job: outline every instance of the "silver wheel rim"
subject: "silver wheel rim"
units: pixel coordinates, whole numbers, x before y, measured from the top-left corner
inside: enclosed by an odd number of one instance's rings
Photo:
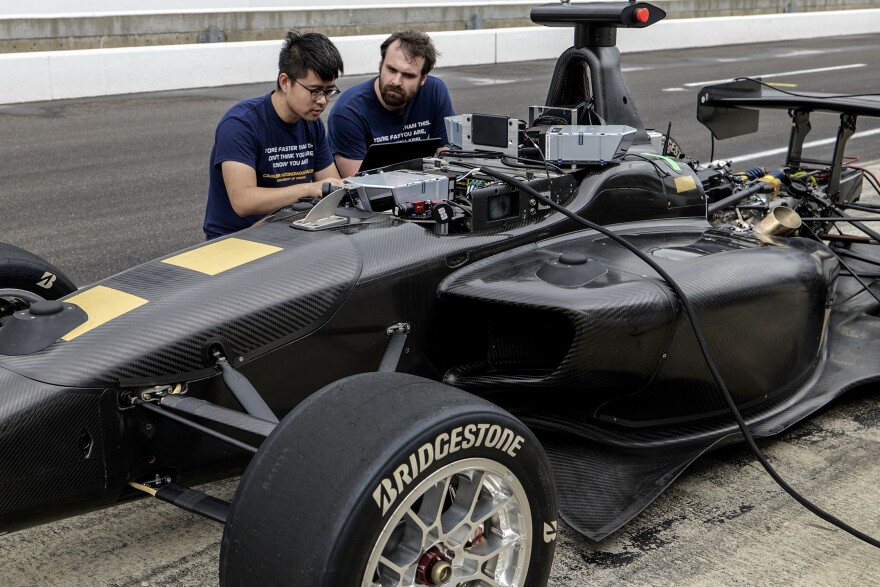
[[[379,537],[369,558],[361,587],[400,587],[424,585],[438,585],[468,587],[518,587],[523,585],[527,576],[531,550],[532,518],[527,496],[520,482],[507,467],[495,461],[481,458],[471,458],[446,465],[418,484],[394,510]]]

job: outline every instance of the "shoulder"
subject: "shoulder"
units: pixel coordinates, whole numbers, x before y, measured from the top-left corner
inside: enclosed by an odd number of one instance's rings
[[[333,107],[330,114],[332,116],[334,112],[340,112],[344,110],[352,108],[357,109],[361,108],[365,103],[369,103],[371,98],[374,98],[375,94],[373,90],[373,86],[375,78],[372,78],[347,89],[340,95]]]
[[[443,80],[437,77],[433,76],[429,74],[426,79],[425,87],[431,91],[439,93],[448,94],[448,88]]]
[[[451,102],[451,97],[445,84],[441,79],[429,75],[426,79],[426,82],[419,94],[424,94],[424,96],[421,108],[430,108],[433,114],[440,114],[444,116],[450,116],[454,115],[454,109]]]
[[[226,112],[221,120],[224,120],[232,118],[248,118],[256,115],[259,108],[263,106],[270,98],[271,94],[266,95],[250,99],[239,102],[233,106]]]
[[[425,85],[421,89],[420,94],[424,94],[425,98],[431,102],[436,107],[441,107],[451,101],[448,89],[445,83],[439,78],[429,75],[426,79]]]
[[[264,106],[271,94],[242,101],[231,107],[223,116],[218,124],[218,132],[221,128],[236,127],[246,127],[252,129],[259,126],[261,120],[260,111]]]

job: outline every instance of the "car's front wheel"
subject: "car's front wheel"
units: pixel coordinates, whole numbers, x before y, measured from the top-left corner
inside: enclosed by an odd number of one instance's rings
[[[232,504],[221,549],[221,585],[287,584],[343,587],[440,585],[537,587],[546,585],[554,551],[556,522],[555,493],[549,465],[539,442],[521,422],[493,404],[443,384],[408,375],[375,373],[349,377],[317,392],[287,416],[265,442],[246,471]]]
[[[37,301],[53,300],[76,291],[76,286],[64,274],[40,257],[22,249],[9,244],[0,242],[0,319],[19,310],[25,309]]]

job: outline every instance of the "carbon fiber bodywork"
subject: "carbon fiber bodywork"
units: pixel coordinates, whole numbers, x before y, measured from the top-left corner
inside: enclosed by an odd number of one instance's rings
[[[579,521],[577,504],[592,503],[588,511],[606,528],[616,528],[630,509],[641,510],[664,484],[641,484],[653,490],[626,499],[628,509],[600,501],[656,468],[664,483],[670,482],[670,452],[660,466],[650,453],[669,444],[688,447],[684,456],[674,460],[675,471],[732,432],[672,294],[662,281],[605,236],[577,233],[529,243],[571,230],[571,223],[557,212],[479,233],[437,235],[425,226],[382,215],[342,228],[313,232],[292,229],[286,220],[265,223],[234,236],[281,250],[213,277],[156,260],[95,284],[138,296],[149,302],[71,341],[60,341],[32,355],[1,357],[4,393],[31,401],[31,411],[3,404],[4,428],[3,440],[24,448],[4,469],[15,471],[0,498],[5,530],[76,508],[95,507],[127,497],[126,481],[164,474],[188,483],[223,475],[247,463],[245,455],[221,442],[119,403],[120,395],[150,385],[185,382],[190,396],[237,408],[206,355],[206,346],[221,340],[236,364],[280,417],[321,386],[351,374],[375,369],[386,347],[388,325],[407,321],[413,328],[399,370],[443,380],[507,407],[541,432],[557,465],[564,515],[586,534],[599,536],[596,524]],[[649,252],[677,278],[707,317],[704,325],[724,373],[742,406],[766,410],[779,418],[780,406],[822,367],[825,310],[832,305],[837,266],[821,245],[802,239],[773,239],[767,242],[714,230],[701,219],[619,225],[618,231]],[[632,193],[668,211],[666,189],[653,164],[635,160],[584,177],[577,192],[568,196],[568,207],[588,214],[598,200],[620,198],[620,216],[629,217]],[[567,252],[582,252],[604,268],[604,275],[580,287],[561,287],[538,278],[539,268]],[[602,469],[620,468],[618,490],[585,495],[582,480],[565,483],[579,469],[596,471],[590,458],[574,464],[568,459],[586,450],[603,456]],[[651,452],[633,454],[630,461],[617,458],[628,442],[652,444]],[[54,471],[58,476],[49,493],[32,490]],[[89,455],[75,451],[85,431],[94,443]],[[64,413],[70,419],[45,431],[45,420]],[[790,422],[819,406],[799,403]],[[691,443],[681,442],[691,426],[702,431]],[[630,188],[620,179],[628,170],[634,179]],[[45,444],[23,441],[30,435],[40,435]],[[70,446],[70,452],[51,452],[49,446]],[[696,203],[704,200],[699,188],[692,196]]]
[[[445,382],[500,402],[537,430],[555,465],[562,517],[585,535],[599,540],[622,525],[654,499],[695,457],[739,434],[706,367],[690,327],[671,291],[645,264],[601,234],[571,234],[501,255],[458,272],[442,283],[439,292],[486,335],[459,364],[446,372]],[[873,308],[864,292],[835,307],[839,263],[822,245],[802,238],[757,240],[714,230],[700,222],[680,223],[671,232],[669,223],[620,226],[617,232],[653,256],[676,279],[698,311],[701,326],[726,384],[757,435],[776,434],[850,387],[877,380],[876,349],[867,353],[863,343],[880,333],[880,320],[865,311]],[[540,268],[576,251],[607,268],[607,273],[576,289],[545,282],[539,276]],[[833,307],[830,330],[825,322]],[[850,327],[834,328],[841,319]]]

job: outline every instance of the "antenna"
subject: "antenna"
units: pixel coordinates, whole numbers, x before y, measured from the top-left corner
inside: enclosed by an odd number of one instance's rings
[[[670,139],[672,122],[669,120],[665,138],[663,142],[663,148],[661,153],[664,157],[668,155],[668,147]]]

